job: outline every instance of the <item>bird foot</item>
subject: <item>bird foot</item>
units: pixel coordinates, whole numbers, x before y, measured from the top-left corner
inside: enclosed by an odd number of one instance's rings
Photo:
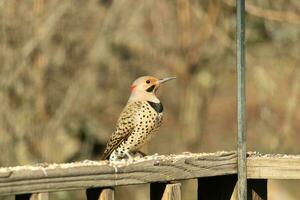
[[[137,152],[127,152],[125,153],[128,158],[128,160],[130,163],[135,161],[136,160],[141,158],[145,156],[146,156],[146,154],[140,151],[135,151]]]
[[[120,156],[114,154],[113,153],[109,159],[109,161],[123,162],[124,161],[131,163],[145,156],[146,156],[146,154],[140,151],[135,151],[137,152],[127,152],[123,153],[126,155]]]
[[[128,158],[128,160],[131,164],[134,160],[134,156],[133,156],[128,152],[125,153]]]
[[[136,157],[137,155],[140,159],[140,157],[144,157],[148,155],[146,154],[141,151],[136,151],[135,154]]]

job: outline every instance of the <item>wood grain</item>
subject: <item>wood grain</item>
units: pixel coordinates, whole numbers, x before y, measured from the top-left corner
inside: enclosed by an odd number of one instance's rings
[[[35,193],[68,190],[74,190],[98,187],[113,187],[123,185],[142,184],[147,183],[176,181],[186,179],[206,177],[210,177],[236,174],[237,170],[237,157],[236,152],[219,152],[215,153],[192,154],[188,153],[179,155],[161,156],[149,156],[132,163],[110,163],[102,161],[88,161],[75,163],[61,164],[27,166],[3,168],[0,168],[0,195],[11,195],[29,193]],[[247,176],[251,179],[300,179],[300,156],[270,155],[250,154],[247,159]]]
[[[257,179],[300,179],[300,158],[299,156],[277,155],[263,155],[259,156],[250,156],[247,160],[247,176],[248,178]]]
[[[0,195],[7,195],[25,193],[35,193],[51,191],[69,190],[73,190],[97,187],[112,187],[122,185],[138,184],[156,182],[161,182],[187,179],[199,177],[232,174],[236,173],[236,152],[219,152],[208,154],[190,154],[166,156],[159,156],[130,164],[113,165],[108,163],[83,165],[78,164],[70,165],[73,167],[62,167],[59,165],[54,166],[31,168],[22,167],[17,169],[12,168],[0,169]]]
[[[167,184],[162,198],[161,200],[181,200],[181,184],[179,183],[173,183],[171,184]]]

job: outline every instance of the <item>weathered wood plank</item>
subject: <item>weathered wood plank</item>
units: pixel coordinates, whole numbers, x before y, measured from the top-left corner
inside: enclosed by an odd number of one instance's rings
[[[212,200],[210,199],[217,200],[230,200],[235,186],[237,181],[237,175],[228,175],[224,176],[208,177],[199,178],[198,181],[198,200]]]
[[[186,179],[206,177],[236,174],[237,170],[237,157],[235,152],[216,152],[218,153],[200,154],[187,154],[164,156],[149,156],[132,163],[109,163],[105,161],[86,161],[77,163],[61,164],[56,164],[37,166],[24,166],[18,167],[0,168],[0,195],[10,195],[28,193],[35,193],[68,190],[74,190],[98,187],[112,187],[122,185],[138,184],[158,182],[166,182]],[[300,156],[268,155],[262,155],[250,153],[247,159],[247,177],[254,179],[300,179]]]
[[[247,199],[250,200],[267,200],[267,179],[248,179],[247,188]]]
[[[251,155],[247,160],[247,177],[253,179],[300,179],[300,156],[276,155]]]
[[[103,162],[90,162],[83,164],[78,163],[52,166],[24,167],[0,169],[0,195],[5,195],[25,193],[34,193],[50,191],[71,190],[95,187],[104,187],[135,184],[170,181],[194,178],[199,177],[224,175],[236,173],[236,152],[217,152],[219,153],[201,154],[189,154],[165,156],[148,157],[144,158],[140,161],[129,164],[127,163],[120,164]]]
[[[114,200],[114,189],[112,188],[89,188],[91,189],[87,189],[86,192],[87,200]]]

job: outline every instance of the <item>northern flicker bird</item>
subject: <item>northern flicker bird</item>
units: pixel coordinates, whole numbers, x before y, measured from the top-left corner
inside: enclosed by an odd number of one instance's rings
[[[148,141],[157,131],[161,124],[163,115],[163,106],[159,99],[156,96],[156,92],[160,85],[170,80],[175,79],[175,77],[164,78],[162,79],[158,79],[152,76],[144,76],[135,80],[131,86],[131,94],[127,103],[127,104],[121,113],[117,122],[116,128],[114,132],[111,136],[106,146],[106,148],[102,156],[102,159],[117,160],[122,158],[126,158],[132,159],[134,154],[138,151],[140,147]]]

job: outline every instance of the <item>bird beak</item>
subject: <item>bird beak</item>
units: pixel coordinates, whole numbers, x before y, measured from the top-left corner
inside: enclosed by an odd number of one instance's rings
[[[176,79],[176,77],[168,77],[166,78],[160,79],[156,82],[159,84],[161,84],[171,80]]]

